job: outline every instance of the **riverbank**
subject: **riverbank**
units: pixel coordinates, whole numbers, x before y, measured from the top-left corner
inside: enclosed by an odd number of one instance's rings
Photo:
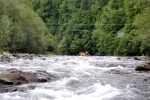
[[[55,55],[54,53],[51,52],[48,52],[43,54],[28,54],[28,53],[9,53],[9,52],[0,52],[0,57],[8,57],[8,58],[13,58],[13,57],[16,57],[16,58],[24,58],[25,57],[26,58],[27,57],[28,58],[29,57],[29,58],[34,56],[39,56],[39,57],[42,57],[43,56]],[[145,60],[150,60],[150,57],[149,56],[114,56],[114,57],[118,57],[118,59],[120,59],[120,57],[127,57],[127,59],[132,59],[133,58],[134,60],[144,60],[145,61]],[[66,55],[66,56],[71,56],[71,55]],[[59,55],[62,56],[62,55]],[[92,55],[89,55],[92,56]],[[109,55],[108,55],[109,58]],[[110,56],[111,57],[111,56]],[[113,56],[112,57],[113,57]]]

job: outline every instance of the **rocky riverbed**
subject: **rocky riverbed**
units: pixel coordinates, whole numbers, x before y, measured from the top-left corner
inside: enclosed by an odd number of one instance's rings
[[[16,69],[15,67],[7,70],[4,70],[6,71],[0,73],[0,93],[12,92],[21,91],[25,91],[29,89],[33,89],[37,86],[33,86],[21,87],[20,86],[24,84],[35,83],[40,83],[54,81],[56,78],[57,80],[56,76],[53,75],[43,70],[36,70],[35,72],[25,71],[27,72],[23,71],[22,71],[18,69]],[[35,57],[36,56],[40,57],[44,57],[44,55],[24,54],[16,54],[4,53],[0,55],[0,61],[3,63],[10,63],[14,61],[12,60],[19,59],[32,60],[34,56]],[[45,60],[45,58],[42,59]]]
[[[146,100],[150,99],[150,59],[147,57],[116,57],[108,56],[110,57],[102,56],[90,56],[86,57],[68,56],[43,55],[25,54],[16,54],[4,53],[0,55],[0,96],[1,100],[26,100],[28,99],[33,100],[37,99],[38,100],[93,100]]]

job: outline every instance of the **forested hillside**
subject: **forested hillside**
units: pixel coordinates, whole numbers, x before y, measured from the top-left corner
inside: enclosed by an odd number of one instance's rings
[[[150,55],[150,13],[149,15],[150,7],[150,0],[31,0],[34,6],[34,9],[44,21],[49,30],[50,33],[54,35],[58,48],[60,48],[59,52],[66,54],[72,55],[77,54],[81,51],[88,51],[92,54],[97,53],[108,55]],[[119,38],[116,33],[120,32],[124,32],[124,37]]]
[[[87,51],[91,54],[99,53],[105,55],[122,55],[126,56],[141,55],[150,55],[150,13],[149,15],[150,7],[150,0],[0,0],[0,9],[1,7],[0,16],[0,46],[11,51],[30,52],[28,53],[36,52],[38,53],[44,50],[53,51],[58,54],[77,55],[81,51]],[[118,37],[117,32],[124,32],[124,37]]]
[[[39,16],[34,12],[33,7],[31,2],[27,0],[0,0],[0,48],[6,51],[15,52],[34,53],[41,53],[45,50],[47,50],[48,44],[49,41],[52,45],[52,41],[50,33],[49,35],[48,33],[47,26],[46,28],[45,24]]]

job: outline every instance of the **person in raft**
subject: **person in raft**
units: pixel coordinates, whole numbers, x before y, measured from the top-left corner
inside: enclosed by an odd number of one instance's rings
[[[77,55],[80,56],[89,56],[90,55],[86,50],[85,54],[84,52],[81,52]]]
[[[86,56],[90,56],[91,55],[87,52],[89,51],[87,51],[85,52]]]

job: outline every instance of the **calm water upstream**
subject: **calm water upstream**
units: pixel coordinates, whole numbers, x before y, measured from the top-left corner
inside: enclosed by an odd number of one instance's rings
[[[16,59],[15,58],[13,62],[7,63],[0,63],[0,73],[4,71],[5,70],[12,68],[16,68],[23,71],[27,71],[44,70],[60,78],[56,80],[51,82],[35,84],[36,83],[31,83],[37,87],[33,90],[30,90],[23,92],[4,93],[0,94],[0,100],[150,100],[150,74],[146,73],[138,73],[134,71],[135,67],[140,64],[144,62],[143,61],[135,60],[132,58],[128,59],[125,57],[120,57],[121,59],[119,60],[115,57],[90,57],[64,56],[50,56],[46,57],[34,57],[33,60]],[[47,60],[42,60],[42,58],[44,58]]]

